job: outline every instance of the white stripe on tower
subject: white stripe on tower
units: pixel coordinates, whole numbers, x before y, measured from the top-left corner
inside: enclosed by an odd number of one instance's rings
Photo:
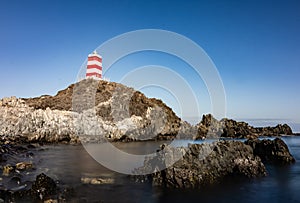
[[[91,68],[87,69],[86,73],[91,73],[95,72],[96,73],[102,74],[102,70],[100,70],[96,68]]]
[[[102,63],[98,61],[92,60],[94,61],[88,61],[87,65],[99,65],[97,66],[102,67]]]

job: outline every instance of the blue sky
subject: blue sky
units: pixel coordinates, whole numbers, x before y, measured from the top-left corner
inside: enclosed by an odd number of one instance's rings
[[[0,97],[15,95],[19,97],[31,97],[46,94],[54,94],[75,81],[79,70],[87,55],[102,43],[111,38],[123,33],[139,29],[162,29],[176,32],[189,38],[201,46],[214,62],[222,78],[227,98],[227,116],[235,118],[258,118],[289,119],[300,121],[300,96],[299,92],[300,60],[300,1],[59,1],[55,0],[31,1],[2,0],[0,4],[0,67],[1,71],[0,90]],[[149,53],[142,56],[137,55],[129,57],[116,64],[115,72],[110,73],[111,80],[119,81],[122,72],[121,65],[126,71],[141,65],[157,64],[164,65],[179,70],[185,66],[182,62],[167,56]],[[186,75],[187,79],[191,78],[191,84],[199,93],[198,97],[203,103],[201,107],[201,113],[210,112],[209,97],[202,81],[194,81],[192,74]],[[154,88],[147,88],[143,91],[149,96],[156,96],[161,98],[178,112],[178,104],[167,94]]]

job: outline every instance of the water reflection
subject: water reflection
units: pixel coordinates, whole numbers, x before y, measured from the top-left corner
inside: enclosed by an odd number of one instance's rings
[[[300,195],[299,191],[300,185],[300,137],[283,137],[296,160],[296,164],[286,167],[277,167],[266,165],[269,175],[266,177],[249,181],[244,179],[236,180],[231,179],[223,182],[219,185],[208,187],[203,190],[170,190],[154,187],[150,184],[144,183],[137,183],[133,181],[126,175],[120,174],[110,170],[102,166],[89,155],[82,146],[61,145],[51,146],[46,146],[44,151],[41,151],[39,155],[41,159],[37,173],[44,172],[55,179],[61,180],[63,184],[72,185],[75,190],[75,194],[74,201],[81,202],[90,202],[100,200],[107,202],[191,202],[195,201],[208,202],[295,202],[300,200]],[[113,143],[120,149],[130,153],[150,153],[155,151],[162,142],[137,142],[135,143]],[[112,179],[114,182],[103,184],[89,184],[81,182],[83,177],[88,178]],[[186,146],[190,143],[203,143],[203,141],[195,141],[179,140],[173,142],[174,146]],[[212,140],[207,142],[214,142]]]

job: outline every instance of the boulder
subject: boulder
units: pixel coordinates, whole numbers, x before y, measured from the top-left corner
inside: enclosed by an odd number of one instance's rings
[[[7,176],[12,172],[14,171],[14,167],[10,166],[12,165],[6,164],[8,165],[3,166],[3,176]]]
[[[254,155],[251,147],[239,141],[221,141],[210,144],[191,144],[187,147],[182,147],[176,148],[165,145],[161,146],[163,150],[159,151],[156,157],[146,159],[143,167],[139,168],[134,172],[137,174],[148,174],[152,172],[152,175],[137,176],[137,180],[151,180],[154,185],[178,188],[196,188],[222,181],[223,178],[230,176],[246,177],[249,178],[264,176],[266,175],[266,170],[264,165],[259,157]],[[183,158],[176,161],[181,155]],[[172,165],[173,161],[176,163]]]
[[[99,185],[102,184],[112,184],[114,183],[114,179],[110,178],[98,177],[82,177],[81,180],[82,183],[85,184]]]
[[[295,162],[295,161],[294,157],[290,154],[288,147],[282,139],[278,138],[277,138],[273,140],[267,139],[260,140],[258,139],[250,139],[244,142],[246,144],[252,147],[254,154],[254,155],[259,156],[262,160],[263,161],[268,163],[283,164],[290,164]]]
[[[36,178],[36,179],[32,185],[30,192],[32,196],[33,197],[37,199],[43,200],[48,197],[57,193],[57,186],[54,180],[43,173],[40,173]]]
[[[16,169],[20,170],[24,170],[31,169],[33,168],[33,164],[28,162],[20,162],[16,164]]]

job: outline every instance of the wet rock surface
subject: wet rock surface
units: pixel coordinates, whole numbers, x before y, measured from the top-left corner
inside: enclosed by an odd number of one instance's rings
[[[0,143],[0,154],[1,158],[0,163],[0,173],[1,171],[0,180],[0,198],[5,202],[42,202],[51,198],[56,201],[65,202],[66,198],[69,194],[66,189],[68,187],[63,187],[57,184],[57,182],[43,173],[36,175],[36,169],[35,167],[40,161],[36,155],[40,149],[39,145],[25,144],[21,144],[13,143],[10,141],[2,139]]]
[[[282,139],[278,138],[272,140],[265,139],[261,140],[257,139],[249,139],[244,143],[252,147],[254,155],[259,156],[262,160],[263,161],[267,163],[271,163],[283,165],[294,163],[295,161],[294,157],[290,154],[288,147]]]
[[[221,141],[208,144],[191,144],[187,147],[171,147],[163,144],[158,152],[157,150],[157,157],[149,157],[145,162],[144,167],[137,169],[135,174],[148,173],[153,173],[153,174],[141,176],[135,176],[140,182],[151,181],[153,185],[180,188],[198,188],[228,180],[232,177],[254,178],[258,177],[265,176],[267,172],[263,163],[259,157],[260,155],[254,152],[252,144],[256,142],[244,144],[243,142],[235,141]],[[30,202],[42,202],[47,201],[68,202],[68,197],[73,198],[74,195],[70,189],[61,186],[60,182],[52,179],[45,174],[37,174],[33,180],[26,180],[27,173],[34,172],[34,168],[39,163],[34,159],[26,157],[30,149],[31,157],[36,157],[36,151],[40,146],[31,144],[21,145],[16,144],[12,146],[1,144],[1,153],[5,159],[6,156],[6,161],[1,162],[2,170],[7,166],[8,174],[1,176],[2,183],[0,185],[0,198],[8,202],[24,202],[23,200]],[[105,185],[114,183],[114,180],[106,177],[87,177],[81,177],[81,183],[87,185]],[[284,147],[284,143],[276,139],[270,143],[274,142],[276,146],[270,154],[282,160],[283,154],[287,155],[288,149]],[[173,161],[177,163],[172,165]]]
[[[81,179],[81,183],[86,184],[99,185],[108,184],[112,184],[114,183],[114,179],[105,177],[82,177]]]
[[[36,179],[32,185],[30,192],[31,196],[36,198],[37,199],[43,199],[52,195],[55,195],[57,192],[57,186],[54,180],[42,173],[37,176]]]
[[[264,165],[259,157],[254,155],[251,147],[250,146],[238,141],[222,141],[209,144],[192,144],[185,148],[181,147],[177,148],[166,146],[162,146],[162,150],[157,153],[157,157],[149,157],[145,162],[144,166],[135,171],[136,174],[144,174],[154,172],[153,174],[149,175],[136,176],[137,179],[143,181],[150,180],[155,185],[179,188],[197,188],[216,183],[229,176],[238,176],[250,178],[265,176],[267,173]],[[175,162],[174,166],[169,164]],[[177,158],[183,156],[183,159]],[[170,167],[165,167],[170,165]]]
[[[144,166],[136,169],[134,179],[141,182],[149,181],[154,185],[173,188],[199,188],[221,182],[233,177],[242,178],[256,178],[266,176],[267,172],[264,163],[282,165],[292,164],[296,161],[289,151],[288,147],[282,139],[278,138],[273,140],[267,139],[260,140],[258,139],[249,139],[244,142],[231,140],[227,141],[222,140],[211,143],[197,144],[191,144],[187,147],[173,147],[163,144],[157,152],[156,156],[146,158],[144,162]]]
[[[0,190],[0,195],[1,199],[5,202],[43,202],[47,201],[62,202],[68,202],[67,196],[71,195],[71,190],[66,189],[62,189],[58,187],[56,182],[53,179],[42,173],[37,175],[35,180],[31,182],[32,181],[21,182],[20,178],[13,177],[10,182],[16,182],[10,184],[15,184],[15,187],[8,189],[2,187]]]

